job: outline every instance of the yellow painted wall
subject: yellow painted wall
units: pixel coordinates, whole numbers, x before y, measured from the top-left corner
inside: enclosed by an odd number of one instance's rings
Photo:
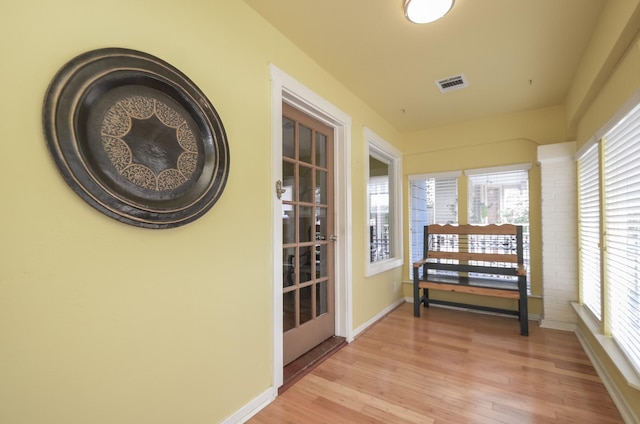
[[[602,128],[618,111],[630,98],[636,90],[640,89],[640,54],[640,39],[636,39],[629,47],[623,58],[617,65],[615,69],[586,111],[583,118],[579,122],[577,133],[577,140],[578,148],[594,136],[596,132]]]
[[[627,49],[630,42],[636,37],[640,20],[640,0],[610,0],[605,3],[588,47],[583,55],[579,65],[578,71],[574,77],[571,88],[566,98],[567,122],[571,134],[575,137],[575,130],[578,125],[584,128],[585,121],[584,114],[587,109],[592,109],[595,97],[599,95],[603,85],[607,83],[614,69],[618,66],[620,57]]]
[[[352,117],[353,247],[353,327],[358,327],[402,296],[393,286],[393,270],[370,279],[364,278],[365,216],[365,153],[362,127],[368,126],[391,143],[398,143],[398,133],[239,0],[114,0],[107,2],[60,0],[53,2],[2,2],[0,81],[2,127],[0,237],[0,423],[11,424],[213,423],[223,421],[272,385],[272,198],[270,85],[268,63],[273,63]],[[226,190],[213,209],[197,221],[172,230],[146,230],[122,224],[97,212],[72,192],[64,182],[47,151],[42,132],[41,114],[44,92],[57,70],[73,57],[88,50],[112,46],[136,49],[161,57],[190,77],[212,101],[225,125],[231,151],[231,169]]]

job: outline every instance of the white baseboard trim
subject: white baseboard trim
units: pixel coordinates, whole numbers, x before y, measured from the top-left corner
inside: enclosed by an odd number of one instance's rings
[[[540,327],[543,328],[559,330],[564,331],[575,332],[577,327],[576,323],[565,322],[550,320],[542,319],[540,322]]]
[[[360,326],[355,329],[352,333],[353,339],[354,339],[372,325],[403,303],[406,303],[404,298],[396,301],[387,307],[370,319]]]
[[[623,419],[626,424],[640,424],[640,419],[633,412],[625,398],[620,392],[613,380],[600,361],[583,334],[580,328],[576,326],[575,333],[583,348],[589,358],[605,387],[619,411]]]
[[[246,422],[269,404],[274,401],[277,396],[278,392],[276,388],[271,387],[230,416],[220,423],[223,424],[241,424]]]

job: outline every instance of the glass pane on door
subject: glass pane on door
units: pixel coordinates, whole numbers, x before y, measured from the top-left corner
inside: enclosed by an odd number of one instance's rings
[[[295,273],[297,265],[296,262],[295,248],[283,248],[283,287],[289,287],[294,285],[296,277]]]
[[[299,125],[299,153],[300,151],[299,160],[308,163],[312,163],[312,152],[313,154],[312,145],[312,130],[304,125]]]
[[[295,158],[295,125],[294,121],[288,118],[283,117],[283,156],[290,158]]]
[[[286,244],[295,243],[295,227],[296,221],[295,206],[283,204],[283,213],[282,217],[283,227],[283,243]]]
[[[328,245],[324,244],[325,245],[317,245],[316,248],[317,265],[316,266],[316,279],[327,277],[327,267],[328,255],[327,253],[328,249]]]
[[[316,207],[315,210],[316,220],[315,225],[316,229],[315,238],[316,241],[321,240],[328,240],[327,228],[328,224],[327,215],[327,208],[320,207]]]
[[[304,165],[300,165],[299,170],[300,175],[299,180],[299,189],[300,197],[298,201],[308,203],[313,203],[315,198],[313,178],[313,169]]]
[[[311,320],[314,316],[312,306],[313,306],[312,291],[313,285],[309,285],[300,289],[300,325],[301,325]]]
[[[328,311],[327,286],[327,282],[323,281],[316,285],[316,316],[320,316]]]
[[[296,327],[296,307],[295,291],[291,291],[283,293],[283,331],[285,332],[292,329]]]
[[[315,265],[315,261],[314,256],[312,250],[312,246],[307,246],[303,247],[300,247],[299,271],[299,283],[304,283],[312,279],[313,268]]]
[[[326,160],[327,148],[326,144],[327,138],[324,134],[316,133],[316,147],[315,151],[316,155],[316,160],[315,162],[317,166],[325,168],[327,164]]]
[[[327,187],[326,183],[327,179],[327,173],[324,171],[317,171],[316,178],[316,183],[315,204],[327,204]]]
[[[282,195],[282,200],[285,202],[290,202],[296,199],[295,164],[287,161],[283,161],[282,168],[283,175],[282,182],[283,180],[282,188],[285,190]]]

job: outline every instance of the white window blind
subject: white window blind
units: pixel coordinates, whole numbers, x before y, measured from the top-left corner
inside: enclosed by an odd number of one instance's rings
[[[607,284],[611,335],[620,347],[628,356],[636,370],[640,372],[640,289],[639,285],[640,267],[640,106],[637,106],[610,131],[604,136],[604,190],[605,216],[605,272]]]
[[[436,224],[458,224],[458,196],[457,177],[459,173],[430,176],[426,175],[415,175],[409,176],[410,196],[410,251],[411,263],[423,258],[423,229],[425,225]]]
[[[523,239],[524,261],[527,272],[527,289],[530,293],[530,253],[529,242],[530,238],[529,219],[529,186],[528,169],[516,169],[498,170],[488,170],[484,174],[481,170],[465,171],[468,175],[468,219],[470,224],[484,225],[489,224],[502,224],[506,223],[519,225],[523,226]]]
[[[600,321],[602,317],[600,265],[601,261],[600,248],[600,218],[599,159],[599,145],[595,144],[578,160],[579,220],[579,262],[580,282],[582,290],[582,302],[593,314]]]

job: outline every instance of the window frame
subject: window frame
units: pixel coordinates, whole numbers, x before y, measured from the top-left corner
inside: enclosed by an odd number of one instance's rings
[[[369,254],[365,253],[365,276],[368,277],[402,266],[404,262],[403,255],[402,212],[402,152],[371,130],[365,126],[364,130],[365,144],[366,199],[365,220],[365,252],[370,252],[371,241],[369,228],[370,216],[370,196],[369,185],[371,178],[369,168],[370,159],[373,155],[375,159],[383,161],[389,165],[389,231],[390,247],[389,258],[372,262]]]
[[[602,321],[603,311],[602,291],[603,287],[602,274],[602,225],[603,215],[602,211],[601,168],[601,142],[591,144],[577,156],[576,161],[578,204],[578,271],[580,300],[589,310],[599,325]],[[591,197],[596,197],[597,205],[597,211],[592,210],[594,198],[584,199],[582,194],[586,191],[593,192]],[[597,212],[597,223],[590,222],[589,216]],[[597,302],[591,297],[598,292]],[[583,222],[589,222],[589,225],[583,227]],[[597,267],[597,273],[592,269],[593,265]],[[594,238],[598,239],[594,247]],[[595,231],[596,237],[592,236]]]
[[[473,194],[471,181],[471,177],[476,176],[490,174],[497,174],[522,171],[527,173],[527,212],[528,220],[527,229],[523,229],[525,263],[527,274],[527,293],[530,297],[532,293],[531,289],[532,283],[531,279],[532,267],[530,262],[531,258],[531,246],[530,242],[531,236],[531,194],[530,190],[531,182],[531,177],[530,172],[532,167],[532,163],[522,163],[518,164],[494,167],[480,168],[465,170],[467,195],[467,223],[474,225],[488,225],[483,223],[476,223],[471,220],[472,215],[470,210],[473,206],[472,198]],[[517,225],[523,225],[516,223],[511,223]],[[526,237],[524,236],[528,236],[528,242]]]
[[[407,269],[409,279],[413,279],[413,271],[411,266],[414,261],[414,257],[413,244],[414,244],[413,235],[415,232],[413,226],[414,207],[413,203],[412,186],[412,182],[432,179],[437,180],[455,179],[455,194],[456,198],[455,207],[456,220],[451,224],[455,225],[459,224],[459,177],[463,175],[463,171],[457,170],[458,171],[453,171],[433,173],[425,173],[408,175],[408,211],[409,215],[408,219],[409,225],[408,231],[409,241],[409,266]],[[434,205],[434,215],[433,223],[438,224],[445,224],[450,222],[443,223],[437,221],[435,216],[437,207]],[[422,257],[423,253],[422,249],[419,253]],[[422,233],[422,228],[416,231]]]

